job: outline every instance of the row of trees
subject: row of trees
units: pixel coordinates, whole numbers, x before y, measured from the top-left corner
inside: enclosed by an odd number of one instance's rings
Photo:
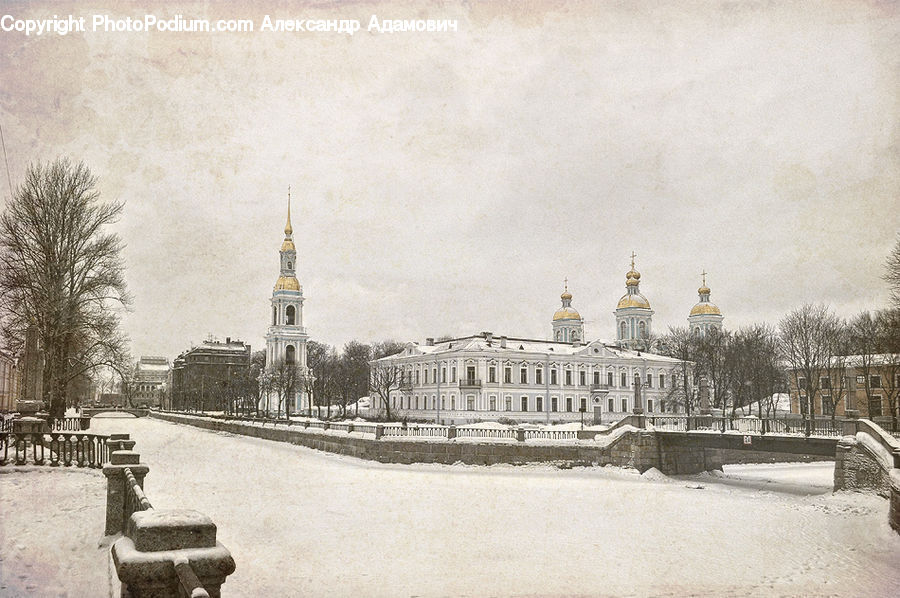
[[[869,402],[879,397],[884,400],[895,427],[900,397],[900,309],[894,308],[874,313],[863,312],[848,321],[840,318],[825,306],[808,304],[794,310],[780,321],[777,328],[764,323],[747,326],[734,332],[714,330],[703,336],[692,334],[688,328],[674,328],[658,343],[666,354],[688,362],[679,369],[679,383],[672,391],[672,399],[683,404],[688,414],[699,407],[698,381],[701,376],[709,381],[711,407],[735,414],[738,409],[752,406],[760,417],[774,415],[778,396],[787,392],[791,386],[799,390],[801,412],[834,414],[838,404],[845,399],[856,381],[848,373],[855,370]]]

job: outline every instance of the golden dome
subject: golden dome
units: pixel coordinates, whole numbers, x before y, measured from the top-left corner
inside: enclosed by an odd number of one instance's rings
[[[579,320],[581,319],[580,315],[574,308],[570,307],[563,307],[556,311],[553,317],[553,321],[566,320]]]
[[[294,244],[292,240],[287,237],[283,242],[280,250],[281,252],[288,251],[296,251]]]
[[[281,290],[300,291],[301,289],[300,285],[296,277],[290,276],[291,277],[284,276],[280,276],[275,285],[274,290]]]
[[[710,288],[704,285],[705,286],[701,286],[698,290],[698,293],[702,295],[705,294],[710,294],[711,292]]]
[[[571,293],[570,294],[567,290],[559,297],[563,300],[571,300],[573,297]]]
[[[639,284],[639,279],[632,277],[628,277],[627,281],[626,282],[626,286],[638,286]]]
[[[633,266],[632,265],[632,269],[627,273],[626,274],[626,278],[630,279],[633,278],[639,281],[641,277],[640,273],[635,270]]]
[[[690,313],[691,316],[698,315],[721,315],[719,308],[715,304],[708,302],[700,302],[695,305],[692,309]]]
[[[650,309],[649,301],[640,293],[636,293],[632,294],[626,294],[620,299],[617,305],[617,309],[628,308],[632,307]]]

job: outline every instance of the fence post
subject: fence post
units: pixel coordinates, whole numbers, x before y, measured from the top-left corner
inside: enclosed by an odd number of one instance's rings
[[[144,464],[140,463],[140,455],[134,451],[118,450],[110,453],[110,462],[103,466],[103,473],[107,478],[107,489],[106,512],[105,535],[112,535],[124,532],[130,513],[126,513],[126,494],[129,490],[124,470],[126,467],[130,469],[138,484],[142,489],[144,478],[150,469]]]
[[[524,428],[521,428],[521,427],[516,429],[516,440],[520,442],[524,442],[525,440],[525,432]]]
[[[111,551],[117,574],[122,583],[122,596],[134,597],[193,596],[220,596],[220,588],[226,577],[235,571],[235,564],[230,552],[216,540],[216,526],[206,515],[192,510],[150,510],[135,512],[128,523],[126,535],[115,542]]]
[[[375,439],[378,440],[382,438],[384,432],[384,428],[382,424],[376,424],[375,429]]]
[[[354,423],[352,422],[348,422],[347,427],[347,432],[348,434],[354,432]]]
[[[452,440],[456,438],[457,436],[457,429],[455,425],[451,425],[447,427],[447,438],[448,440]]]

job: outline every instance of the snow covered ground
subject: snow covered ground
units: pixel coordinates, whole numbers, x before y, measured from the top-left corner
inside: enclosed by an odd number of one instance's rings
[[[292,446],[145,419],[95,419],[94,430],[131,433],[150,471],[144,486],[155,508],[186,507],[206,512],[217,525],[219,538],[233,553],[238,569],[223,586],[224,596],[290,595],[307,596],[785,596],[888,596],[900,589],[900,537],[887,526],[887,501],[867,495],[829,493],[832,463],[727,467],[724,476],[707,474],[674,479],[652,471],[644,475],[616,468],[558,470],[551,467],[400,465],[378,464]],[[16,583],[28,563],[49,571],[41,578],[51,590],[33,595],[105,596],[105,557],[97,557],[96,540],[102,531],[103,480],[86,473],[56,471],[0,474],[1,545],[0,583]],[[52,501],[25,500],[24,486],[35,485],[28,496],[48,490],[43,483],[59,473],[80,497],[79,516],[52,514]],[[41,514],[40,529],[60,522],[67,533],[31,534],[21,558],[9,558],[18,530],[29,518],[7,516],[9,504]],[[65,595],[53,576],[72,570],[66,562],[89,558],[67,546],[80,544],[96,564],[96,572]],[[52,549],[54,536],[67,540],[64,548]]]

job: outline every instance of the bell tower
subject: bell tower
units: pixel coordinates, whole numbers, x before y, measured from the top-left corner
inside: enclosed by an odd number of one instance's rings
[[[261,380],[265,389],[260,398],[260,409],[268,413],[283,413],[287,415],[304,410],[309,406],[307,355],[308,334],[303,324],[303,306],[304,300],[302,288],[296,276],[297,264],[297,252],[294,244],[291,220],[291,196],[289,187],[288,194],[287,219],[280,251],[280,271],[272,293],[270,323],[266,336],[266,367]]]

